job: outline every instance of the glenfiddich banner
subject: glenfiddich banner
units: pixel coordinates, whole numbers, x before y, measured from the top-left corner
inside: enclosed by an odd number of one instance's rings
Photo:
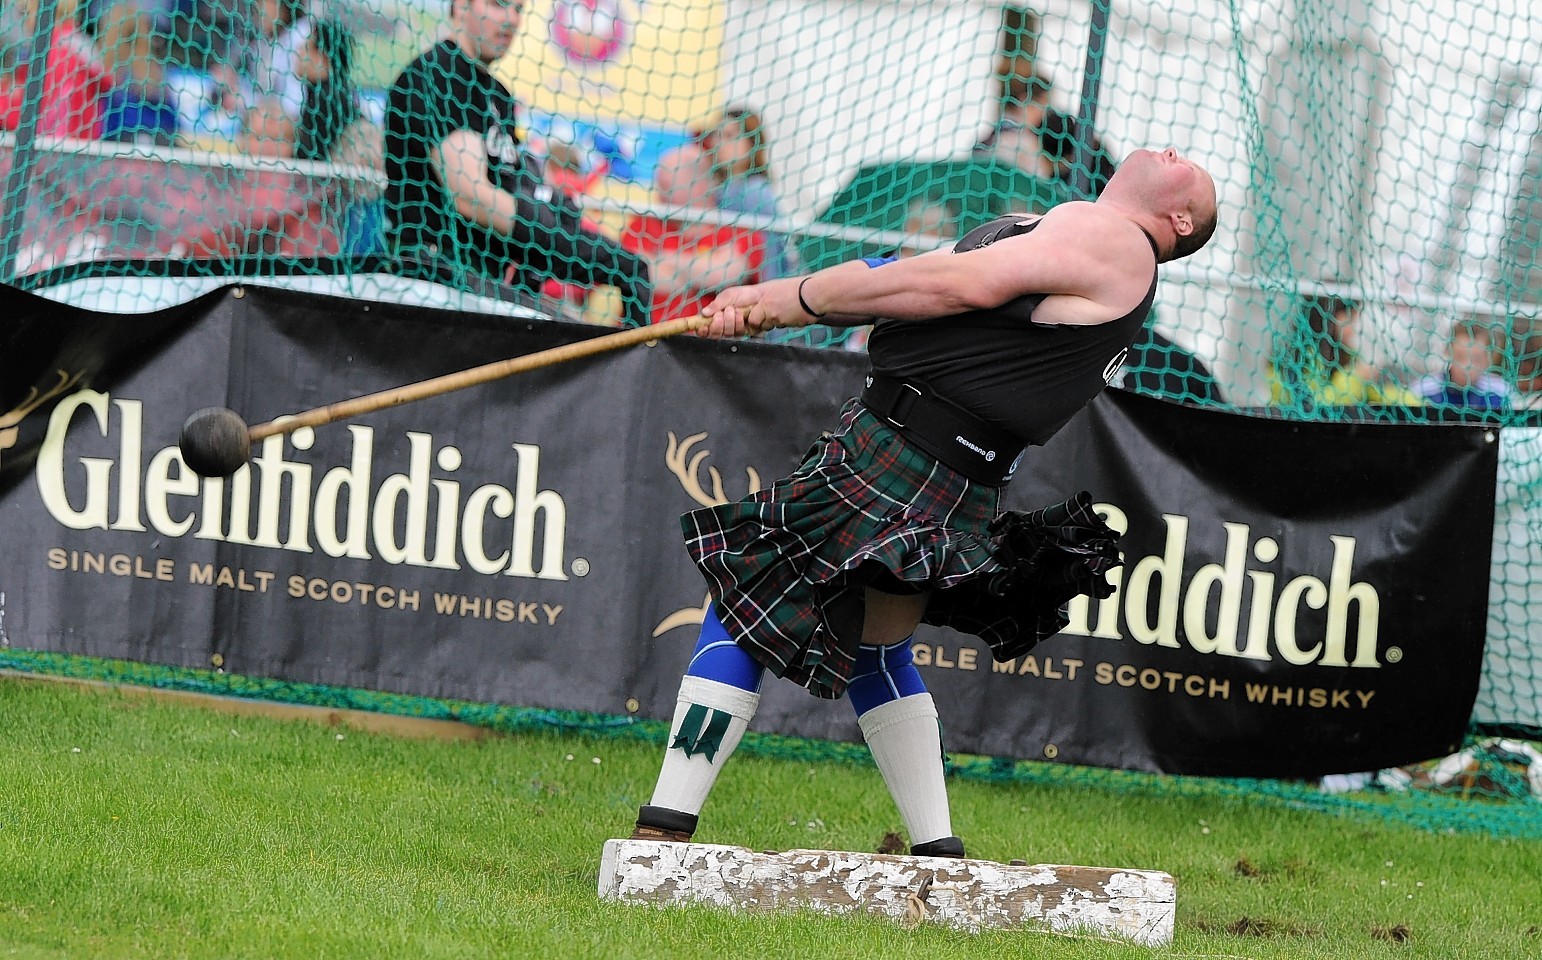
[[[0,355],[0,644],[437,697],[668,718],[706,594],[682,547],[677,517],[687,509],[745,495],[791,467],[859,384],[864,359],[846,352],[680,338],[562,365],[259,444],[251,465],[227,481],[199,479],[182,465],[174,439],[191,410],[223,404],[254,422],[597,334],[594,328],[483,317],[253,288],[229,288],[162,315],[119,317],[86,313],[6,290]],[[1070,628],[1015,662],[995,663],[973,638],[927,628],[916,637],[917,661],[937,697],[950,751],[1180,773],[1293,777],[1373,769],[1455,750],[1472,710],[1482,660],[1497,455],[1493,432],[1481,428],[1302,424],[1199,411],[1110,390],[1044,449],[1031,451],[1006,505],[1027,510],[1086,488],[1126,539],[1117,592],[1101,602],[1072,604]],[[832,740],[859,738],[847,704],[819,701],[787,683],[770,683],[755,728]]]

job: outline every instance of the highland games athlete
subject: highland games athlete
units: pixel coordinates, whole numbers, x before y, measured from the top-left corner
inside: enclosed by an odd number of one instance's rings
[[[740,501],[688,513],[682,520],[688,551],[708,582],[712,601],[680,691],[662,767],[651,801],[641,808],[633,838],[689,841],[708,793],[758,707],[760,684],[767,669],[824,698],[850,697],[862,732],[900,813],[915,855],[963,857],[964,845],[953,832],[944,779],[938,713],[911,658],[910,636],[922,621],[976,634],[1001,662],[1020,656],[1065,626],[1064,604],[1076,595],[1109,596],[1105,573],[1120,562],[1115,535],[1093,511],[1088,493],[1031,513],[999,512],[1000,497],[1026,447],[1045,443],[1111,380],[1153,305],[1158,264],[1190,255],[1210,240],[1217,220],[1216,184],[1203,168],[1171,149],[1135,151],[1119,168],[1095,202],[1065,202],[1041,217],[1002,217],[970,232],[952,248],[904,260],[853,261],[808,275],[724,290],[708,307],[706,336],[731,337],[783,327],[874,324],[868,347],[871,364],[861,395],[846,402],[837,429],[820,437],[795,472]]]

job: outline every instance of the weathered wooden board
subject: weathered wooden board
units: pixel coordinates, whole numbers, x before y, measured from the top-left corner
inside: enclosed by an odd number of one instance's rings
[[[968,931],[1021,927],[1112,936],[1155,947],[1172,942],[1177,888],[1173,877],[1160,871],[1060,865],[1006,865],[995,862],[819,850],[757,852],[738,846],[613,839],[604,844],[598,888],[600,897],[630,902],[664,904],[695,902],[753,911],[804,909],[833,914],[864,912],[888,916],[906,923],[933,922]]]

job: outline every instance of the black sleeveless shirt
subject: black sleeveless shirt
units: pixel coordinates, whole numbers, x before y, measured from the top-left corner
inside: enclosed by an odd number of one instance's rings
[[[1031,319],[1045,294],[1024,295],[996,308],[922,321],[879,320],[869,337],[868,352],[874,373],[927,384],[933,392],[1029,444],[1042,445],[1097,394],[1116,373],[1153,304],[1157,280],[1154,262],[1152,280],[1143,301],[1129,313],[1113,321],[1091,325],[1041,325]],[[968,232],[955,246],[954,253],[981,248],[999,239],[1031,232],[1039,222],[1008,215]]]

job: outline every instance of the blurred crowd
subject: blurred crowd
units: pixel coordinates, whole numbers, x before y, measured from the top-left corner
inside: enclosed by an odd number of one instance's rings
[[[1318,416],[1367,408],[1390,411],[1418,409],[1419,418],[1499,419],[1518,410],[1542,408],[1542,345],[1527,325],[1514,331],[1493,320],[1476,317],[1431,318],[1430,323],[1443,327],[1439,354],[1432,362],[1400,364],[1375,361],[1365,347],[1366,305],[1341,296],[1317,295],[1302,299],[1295,325],[1283,328],[1270,367],[1271,404]]]
[[[307,0],[55,0],[47,12],[38,0],[13,0],[0,9],[0,130],[18,132],[29,98],[38,97],[34,135],[159,146],[184,146],[269,160],[323,161],[361,170],[345,191],[309,184],[286,190],[292,180],[276,173],[222,183],[242,193],[251,217],[232,213],[224,199],[194,190],[184,201],[210,222],[180,231],[155,253],[298,252],[365,255],[380,252],[383,233],[369,184],[382,168],[380,127],[353,80],[354,38],[342,20],[311,15]],[[46,35],[46,82],[28,84],[44,13],[52,14],[52,29]],[[277,203],[295,231],[294,237],[276,240],[259,205]],[[133,190],[120,172],[114,184],[154,202],[164,190],[151,182]],[[126,206],[112,197],[102,207]]]
[[[252,157],[261,171],[268,161],[318,161],[355,171],[347,190],[328,193],[313,182],[286,202],[287,181],[246,177],[237,196],[181,211],[182,221],[264,215],[266,220],[189,228],[164,254],[275,252],[357,257],[387,254],[392,247],[378,186],[385,175],[382,97],[359,89],[357,41],[347,21],[305,0],[53,0],[51,32],[40,42],[41,0],[10,0],[0,7],[0,130],[18,131],[30,96],[39,96],[36,136],[198,147]],[[658,160],[647,209],[620,218],[595,215],[592,199],[609,171],[555,136],[520,144],[547,184],[584,209],[584,228],[606,236],[650,265],[653,321],[693,314],[724,286],[797,274],[806,266],[779,196],[769,127],[760,111],[742,104],[727,107],[691,128],[688,141]],[[1312,295],[1278,329],[1268,366],[1271,405],[1307,413],[1389,406],[1488,418],[1542,406],[1542,322],[1501,325],[1476,317],[1435,319],[1442,356],[1423,364],[1379,365],[1362,346],[1363,303]],[[1114,170],[1114,160],[1096,133],[1055,103],[1069,102],[1033,59],[1021,52],[998,56],[987,124],[964,159],[1062,185],[1069,197],[1095,197]],[[1203,360],[1149,331],[1133,350],[1122,381],[1131,388],[1207,405],[1227,402]],[[964,232],[966,212],[956,198],[926,195],[904,200],[901,241],[885,252],[908,257],[949,244]],[[534,278],[531,291],[547,308],[591,322],[620,323],[614,291],[548,276]],[[42,41],[48,81],[28,86],[32,55]],[[833,340],[852,350],[863,346],[861,329]],[[130,212],[152,218],[152,197]]]
[[[378,124],[371,124],[352,76],[354,39],[343,21],[311,15],[307,0],[53,0],[53,28],[47,39],[47,82],[41,91],[38,135],[168,144],[193,142],[208,145],[222,137],[253,155],[368,162],[372,139],[378,141]],[[0,11],[0,128],[16,130],[26,96],[30,57],[38,28],[41,0],[15,0]]]

